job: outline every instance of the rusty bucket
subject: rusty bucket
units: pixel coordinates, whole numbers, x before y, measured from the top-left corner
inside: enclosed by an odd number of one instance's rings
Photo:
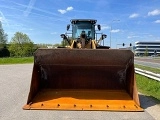
[[[130,50],[98,49],[65,49],[39,49],[35,52],[34,59],[33,73],[32,76],[30,90],[27,103],[23,108],[24,109],[55,110],[98,110],[121,111],[144,111],[140,106],[136,85],[134,69],[134,54]]]

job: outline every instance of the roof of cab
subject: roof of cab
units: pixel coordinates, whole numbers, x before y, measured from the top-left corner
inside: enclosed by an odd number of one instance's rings
[[[72,19],[70,20],[72,24],[73,24],[79,21],[87,22],[88,21],[94,24],[98,21],[94,19]]]

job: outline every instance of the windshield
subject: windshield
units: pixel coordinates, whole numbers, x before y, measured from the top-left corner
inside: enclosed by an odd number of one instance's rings
[[[79,23],[75,24],[72,26],[73,28],[72,27],[73,31],[73,38],[80,38],[81,33],[86,34],[87,38],[94,39],[95,37],[94,29],[94,25],[89,23]]]

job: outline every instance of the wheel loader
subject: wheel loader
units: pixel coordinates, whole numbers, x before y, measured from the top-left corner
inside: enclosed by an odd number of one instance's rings
[[[137,91],[134,67],[134,54],[130,50],[110,49],[110,47],[102,45],[101,42],[108,36],[100,32],[101,28],[100,24],[96,24],[97,20],[91,19],[72,19],[70,24],[67,27],[67,32],[61,35],[65,44],[62,46],[52,49],[38,49],[34,54],[34,62],[30,90],[28,97],[27,103],[23,107],[24,110],[75,110],[118,111],[144,111],[140,106],[139,99]],[[97,39],[98,34],[100,38]]]

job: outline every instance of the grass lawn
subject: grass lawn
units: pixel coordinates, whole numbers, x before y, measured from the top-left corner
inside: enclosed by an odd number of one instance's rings
[[[153,97],[159,100],[160,102],[160,82],[155,80],[153,80],[144,76],[137,74],[136,75],[136,79],[137,87],[139,92]]]
[[[153,68],[149,67],[136,64],[135,63],[135,68],[137,68],[145,70],[156,73],[160,74],[160,69]]]
[[[138,74],[136,74],[136,79],[137,87],[139,92],[153,97],[159,100],[160,102],[160,82],[146,77]],[[138,68],[149,71],[160,74],[160,69],[153,68],[140,65],[135,64],[135,67]]]
[[[33,63],[34,60],[33,57],[27,57],[19,58],[21,57],[17,58],[14,58],[10,57],[8,58],[0,58],[0,64],[22,64],[29,63]]]

